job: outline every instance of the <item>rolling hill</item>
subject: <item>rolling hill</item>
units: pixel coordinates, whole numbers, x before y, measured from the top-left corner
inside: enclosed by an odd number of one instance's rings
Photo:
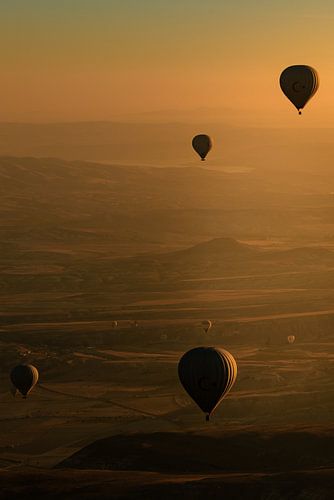
[[[270,247],[270,240],[282,240],[299,244],[326,239],[328,244],[332,242],[333,199],[329,192],[329,183],[321,176],[317,182],[313,175],[291,173],[289,183],[279,171],[270,173],[263,170],[243,172],[227,172],[196,167],[170,168],[136,167],[61,160],[53,158],[24,158],[0,157],[0,188],[1,244],[5,252],[35,252],[51,251],[60,254],[80,255],[105,253],[114,256],[133,255],[141,252],[177,249],[219,237],[231,237],[237,239],[267,241]]]

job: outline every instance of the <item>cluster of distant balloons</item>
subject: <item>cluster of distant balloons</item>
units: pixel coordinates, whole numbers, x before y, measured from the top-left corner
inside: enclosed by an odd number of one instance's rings
[[[186,352],[181,358],[178,365],[178,375],[181,383],[185,390],[199,407],[206,415],[206,420],[208,421],[212,413],[231,389],[236,380],[237,374],[237,364],[232,354],[225,350],[220,348],[210,347],[196,347]],[[12,386],[11,391],[14,397],[19,391],[25,400],[28,395],[37,383],[39,378],[39,374],[37,368],[30,364],[20,364],[13,368],[10,374],[10,378]],[[204,332],[208,334],[213,326],[211,320],[203,320],[200,325]],[[295,343],[295,335],[289,335],[287,338],[289,344]],[[112,321],[112,328],[117,328],[118,324],[117,321]],[[134,321],[133,326],[138,327],[138,322]],[[163,339],[168,336],[164,335]]]
[[[315,69],[306,65],[295,65],[286,68],[280,75],[280,85],[281,89],[285,95],[297,109],[300,115],[303,108],[316,92],[319,86],[319,78]],[[212,147],[212,140],[207,134],[198,134],[192,140],[192,144],[193,148],[200,157],[203,162]]]
[[[208,347],[197,347],[185,353],[180,360],[178,366],[178,373],[180,381],[186,391],[199,407],[206,415],[207,421],[214,410],[228,393],[235,382],[237,375],[237,364],[232,354],[222,348]],[[312,67],[303,65],[296,65],[285,68],[280,77],[280,85],[283,92],[301,114],[301,111],[318,89],[319,83],[317,72]],[[21,364],[12,369],[10,376],[14,396],[18,390],[25,399],[37,382],[39,377],[38,368],[28,364]],[[212,139],[207,134],[198,134],[193,139],[191,144],[203,162],[212,147]],[[212,321],[204,320],[200,323],[206,334],[212,329]],[[295,340],[295,335],[289,335],[287,339],[289,344],[293,344]],[[113,321],[111,326],[115,330],[118,325],[117,321]],[[138,322],[134,321],[133,326],[138,328]]]

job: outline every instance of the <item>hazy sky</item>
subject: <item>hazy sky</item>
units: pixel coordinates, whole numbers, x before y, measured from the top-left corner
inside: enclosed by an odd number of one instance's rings
[[[320,72],[320,90],[305,110],[304,120],[324,127],[334,123],[334,4],[332,0],[233,0],[226,2],[219,0],[7,0],[0,4],[0,46],[2,65],[1,108],[0,121],[32,121],[142,119],[141,114],[155,112],[154,119],[231,120],[260,123],[284,124],[285,120],[299,120],[293,108],[279,90],[278,79],[281,70],[291,64],[310,64]]]

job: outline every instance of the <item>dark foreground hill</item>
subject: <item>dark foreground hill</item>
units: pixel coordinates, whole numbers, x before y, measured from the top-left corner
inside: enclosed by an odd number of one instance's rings
[[[265,473],[301,471],[313,468],[334,468],[334,434],[315,429],[285,430],[273,432],[263,431],[243,431],[223,433],[217,433],[213,436],[188,433],[159,433],[132,435],[121,435],[97,441],[76,453],[61,463],[59,467],[82,469],[101,469],[155,472],[166,474],[172,473],[177,474],[213,474],[221,472],[240,473]]]
[[[56,470],[50,471],[29,469],[17,471],[2,471],[0,475],[0,498],[41,498],[46,496],[52,499],[164,499],[201,499],[207,497],[211,499],[262,500],[329,500],[332,496],[334,473],[333,433],[331,429],[304,428],[268,432],[264,431],[245,431],[209,436],[202,435],[161,433],[116,436],[95,442],[61,463]]]
[[[29,500],[44,498],[52,500],[131,500],[168,500],[172,499],[183,500],[201,500],[205,498],[216,500],[328,500],[332,499],[334,476],[334,469],[321,469],[273,474],[234,474],[224,473],[208,476],[204,474],[175,476],[167,474],[135,472],[66,470],[46,471],[27,469],[18,471],[3,471],[0,475],[0,500],[8,500],[22,498]]]
[[[13,471],[3,471],[0,475],[0,500],[7,500],[21,498],[31,500],[46,498],[53,500],[105,500],[109,499],[126,500],[130,499],[143,500],[168,500],[172,499],[201,500],[206,497],[215,500],[227,499],[232,500],[330,500],[333,491],[334,473],[333,469],[320,469],[312,471],[290,472],[279,474],[220,474],[208,476],[202,474],[185,476],[165,475],[154,473],[107,471],[93,471],[71,470],[45,471],[28,469],[17,472]]]

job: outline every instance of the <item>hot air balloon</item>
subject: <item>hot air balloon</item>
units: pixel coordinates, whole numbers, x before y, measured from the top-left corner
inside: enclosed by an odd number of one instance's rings
[[[286,96],[294,105],[300,114],[306,104],[317,91],[319,84],[319,79],[316,70],[309,66],[303,65],[294,65],[285,69],[280,76],[280,86],[283,92]]]
[[[118,322],[116,321],[112,321],[112,324],[111,325],[113,329],[117,328],[118,324]]]
[[[295,341],[295,336],[293,335],[289,335],[287,338],[289,344],[293,344]]]
[[[13,385],[22,395],[24,399],[26,398],[29,393],[37,383],[39,376],[38,370],[32,365],[27,365],[21,364],[12,369],[10,375],[10,379]]]
[[[208,153],[211,149],[212,147],[212,143],[211,139],[208,135],[204,134],[200,134],[195,136],[192,140],[192,146],[193,148],[198,154],[201,158],[202,161],[204,161]]]
[[[180,381],[186,391],[195,402],[206,415],[207,422],[211,414],[221,401],[228,393],[236,380],[237,372],[237,365],[233,356],[225,350],[219,348],[209,347],[197,347],[185,353],[180,360],[178,366],[178,373]]]
[[[209,320],[205,320],[201,322],[201,326],[203,327],[205,333],[207,333],[211,330],[212,326],[212,322]]]

